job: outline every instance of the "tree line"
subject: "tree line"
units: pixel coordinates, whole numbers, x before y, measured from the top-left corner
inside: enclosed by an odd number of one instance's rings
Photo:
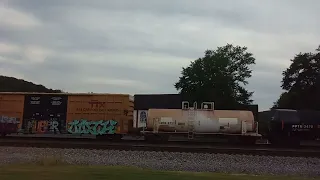
[[[247,79],[251,77],[252,71],[249,66],[256,64],[253,54],[249,52],[247,47],[235,46],[231,44],[219,47],[214,50],[205,50],[204,56],[193,61],[187,67],[183,67],[179,79],[174,85],[177,90],[182,94],[192,97],[197,101],[201,101],[214,100],[216,106],[221,107],[233,106],[240,104],[248,105],[253,103],[252,96],[254,92],[247,91],[246,86],[248,83]],[[283,71],[282,76],[281,87],[284,91],[280,96],[278,100],[276,100],[271,108],[307,110],[320,110],[320,46],[313,52],[307,52],[296,54],[291,61],[291,65]]]
[[[0,92],[33,92],[52,93],[60,93],[63,91],[59,90],[49,89],[42,85],[35,84],[31,82],[26,81],[22,79],[18,79],[13,77],[9,77],[1,75],[0,76]]]

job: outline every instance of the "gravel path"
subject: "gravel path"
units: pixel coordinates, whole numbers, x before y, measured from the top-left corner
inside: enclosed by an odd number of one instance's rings
[[[0,165],[11,163],[30,162],[34,162],[47,157],[62,157],[62,159],[68,163],[77,164],[104,165],[124,165],[161,170],[192,171],[222,172],[233,173],[260,174],[297,175],[308,176],[320,176],[320,158],[282,157],[254,156],[250,155],[237,155],[193,153],[180,153],[158,152],[121,151],[111,150],[94,150],[72,149],[29,148],[5,147],[0,147]]]

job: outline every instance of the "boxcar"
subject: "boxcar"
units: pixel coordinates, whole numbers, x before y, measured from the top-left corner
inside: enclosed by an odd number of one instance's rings
[[[75,134],[107,135],[116,135],[127,134],[133,125],[133,102],[134,100],[132,96],[124,94],[70,94],[68,97],[67,120],[67,129],[68,133]]]
[[[0,135],[4,135],[17,132],[20,127],[23,118],[24,100],[24,96],[20,94],[0,93]]]

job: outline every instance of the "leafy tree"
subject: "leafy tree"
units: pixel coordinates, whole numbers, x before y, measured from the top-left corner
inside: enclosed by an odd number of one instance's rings
[[[297,103],[293,101],[297,98],[294,98],[295,94],[293,93],[284,92],[282,93],[281,94],[279,98],[275,103],[274,101],[274,104],[272,108],[287,108],[291,106],[291,105]]]
[[[273,108],[279,108],[302,109],[313,109],[315,110],[320,109],[319,105],[320,97],[320,45],[315,53],[300,53],[295,56],[291,61],[292,62],[289,68],[287,68],[282,74],[283,76],[281,88],[287,92],[282,93]]]
[[[206,50],[204,57],[203,57],[191,62],[189,66],[182,68],[181,76],[174,86],[180,93],[193,98],[191,100],[199,101],[214,100],[216,105],[220,107],[228,107],[240,104],[251,104],[252,102],[251,97],[253,93],[246,90],[244,86],[249,83],[245,80],[251,77],[252,70],[248,66],[256,63],[252,53],[247,52],[247,47],[234,46],[231,44],[224,45],[226,46],[219,47],[215,50]]]

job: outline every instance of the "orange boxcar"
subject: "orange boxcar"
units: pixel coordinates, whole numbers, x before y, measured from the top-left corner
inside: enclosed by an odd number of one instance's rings
[[[118,134],[126,134],[132,128],[133,124],[133,113],[134,105],[132,96],[125,94],[69,94],[68,97],[67,120],[67,132],[74,134],[90,134],[95,135]]]
[[[13,94],[7,93],[0,93],[0,124],[1,124],[0,128],[0,132],[3,134],[13,133],[18,131],[21,127],[23,117],[24,105],[24,95],[16,93],[11,93]]]

